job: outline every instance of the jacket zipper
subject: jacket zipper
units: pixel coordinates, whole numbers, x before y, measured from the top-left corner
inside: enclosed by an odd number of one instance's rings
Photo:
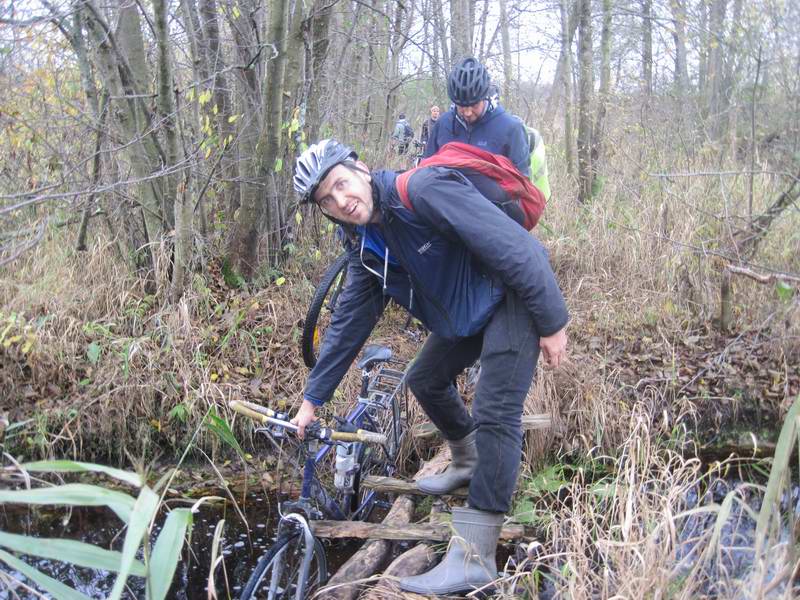
[[[441,314],[445,320],[451,332],[455,335],[456,331],[447,312],[439,302],[435,299],[430,297],[425,293],[424,288],[414,277],[411,271],[399,257],[395,257],[403,268],[404,268],[412,285],[412,291],[415,284],[418,286],[418,293],[421,295],[423,299],[431,303]],[[389,225],[391,221],[391,215],[387,215],[387,225]],[[388,228],[384,228],[384,235],[389,233]]]

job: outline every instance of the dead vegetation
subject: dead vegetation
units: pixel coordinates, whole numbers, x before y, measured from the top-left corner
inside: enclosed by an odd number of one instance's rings
[[[738,278],[733,285],[733,324],[726,333],[718,330],[719,291],[731,229],[728,215],[745,201],[744,183],[715,177],[689,181],[648,175],[648,155],[630,155],[633,134],[619,129],[616,155],[596,202],[579,208],[569,196],[572,183],[562,176],[557,156],[550,164],[554,190],[564,190],[551,201],[540,231],[571,307],[571,363],[556,372],[541,369],[526,411],[552,415],[553,430],[529,433],[516,510],[537,528],[544,545],[531,545],[499,585],[500,598],[547,588],[559,597],[644,597],[656,590],[675,598],[736,597],[749,583],[721,573],[709,553],[721,551],[711,527],[698,534],[697,552],[707,557],[700,566],[682,553],[677,533],[696,512],[719,516],[722,499],[710,492],[713,473],[693,457],[698,444],[722,442],[719,431],[775,441],[785,413],[800,392],[800,312],[797,292]],[[225,416],[227,400],[244,398],[272,406],[290,407],[299,401],[306,374],[298,344],[304,314],[317,278],[337,253],[334,239],[325,224],[309,222],[298,229],[293,251],[282,272],[265,272],[248,288],[232,287],[219,260],[210,257],[204,275],[192,274],[190,287],[178,305],[144,291],[138,279],[110,255],[101,237],[84,253],[69,251],[68,230],[52,230],[37,250],[1,272],[0,411],[13,424],[25,423],[6,436],[5,448],[28,458],[65,456],[125,463],[132,457],[168,460],[182,452],[196,431],[195,445],[217,461],[228,451],[200,423],[211,410]],[[763,241],[758,260],[776,272],[800,272],[800,237],[793,212]],[[421,340],[402,331],[405,315],[390,311],[375,336],[405,358],[412,358]],[[534,481],[543,468],[571,464],[555,491],[537,492]],[[358,386],[351,373],[330,408],[342,412]],[[763,178],[758,196],[762,210],[781,186],[779,178]],[[780,546],[765,568],[782,573],[794,564]],[[157,280],[167,282],[166,251],[159,251]],[[415,403],[411,402],[411,426],[425,421]],[[700,150],[686,170],[703,170],[703,154]],[[416,455],[430,456],[430,446],[414,448]],[[247,429],[239,429],[240,439],[247,444]]]

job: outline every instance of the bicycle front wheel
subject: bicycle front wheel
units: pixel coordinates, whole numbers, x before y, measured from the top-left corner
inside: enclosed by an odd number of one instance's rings
[[[259,560],[239,600],[291,600],[296,598],[300,583],[301,567],[305,553],[304,540],[300,530],[279,538]],[[324,550],[320,542],[315,538],[308,575],[301,592],[301,598],[311,598],[318,589],[325,585],[328,579],[327,566]]]
[[[344,287],[347,275],[348,255],[346,253],[339,256],[324,274],[316,290],[306,315],[301,338],[301,348],[304,362],[308,368],[313,368],[316,364],[319,350],[325,331],[330,323],[331,316],[335,310],[339,296]]]

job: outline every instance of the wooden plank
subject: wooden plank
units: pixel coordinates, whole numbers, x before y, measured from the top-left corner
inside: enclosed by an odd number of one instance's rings
[[[448,523],[425,523],[413,524],[407,523],[398,525],[383,523],[372,523],[357,521],[318,520],[309,523],[315,536],[334,539],[339,538],[345,538],[389,540],[447,541],[451,537],[452,529]],[[510,524],[503,527],[500,535],[501,539],[508,541],[518,540],[525,537],[524,526],[519,524]]]
[[[552,424],[550,414],[531,414],[522,416],[522,431],[549,429]],[[419,439],[428,439],[440,436],[438,429],[430,422],[413,427],[411,431],[412,437]]]
[[[417,482],[407,480],[381,476],[368,476],[361,482],[364,487],[381,492],[420,495],[430,495],[418,489]],[[446,494],[450,496],[463,497],[468,497],[468,487],[463,487]]]

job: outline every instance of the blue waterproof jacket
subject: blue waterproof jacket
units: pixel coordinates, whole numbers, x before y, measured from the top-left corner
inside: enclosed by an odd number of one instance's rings
[[[529,233],[478,192],[471,182],[458,171],[441,167],[420,168],[410,179],[408,189],[413,211],[403,207],[395,186],[396,172],[378,171],[372,174],[373,201],[381,214],[381,222],[351,230],[345,240],[349,256],[347,281],[322,344],[318,361],[308,377],[304,398],[319,406],[330,398],[376,324],[390,298],[411,311],[428,329],[445,338],[456,339],[480,333],[504,297],[506,287],[515,290],[533,316],[539,336],[550,336],[565,326],[568,320],[567,309],[542,245]]]
[[[467,143],[493,153],[505,156],[511,160],[523,175],[528,177],[530,173],[530,152],[528,136],[522,121],[510,113],[506,112],[502,106],[490,104],[487,100],[487,110],[473,125],[468,125],[457,113],[453,106],[436,121],[430,133],[423,156],[426,158],[433,155],[446,143],[456,141]]]

